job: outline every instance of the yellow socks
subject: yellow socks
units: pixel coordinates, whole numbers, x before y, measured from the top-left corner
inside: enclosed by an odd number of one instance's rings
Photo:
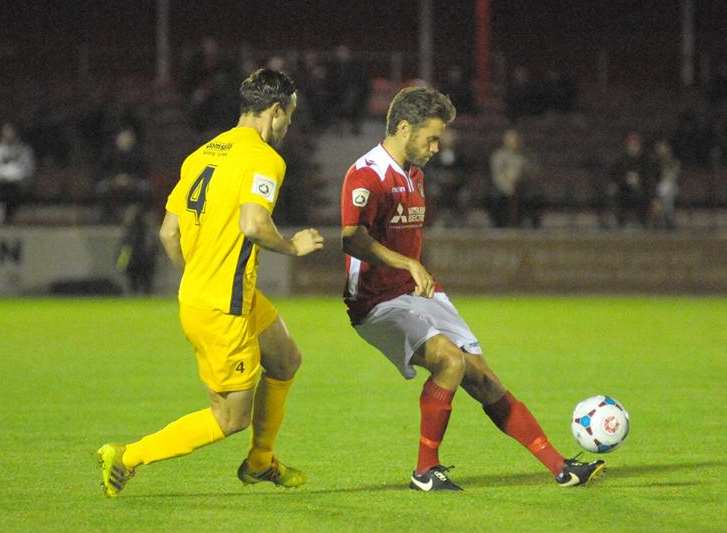
[[[122,461],[127,468],[132,469],[141,464],[147,464],[157,461],[187,454],[198,448],[223,439],[224,435],[210,407],[186,415],[169,424],[159,431],[144,437],[138,441],[127,445]]]
[[[251,449],[248,455],[248,462],[252,471],[261,471],[270,467],[273,455],[273,446],[284,416],[284,407],[288,392],[294,379],[283,381],[264,376],[258,384],[255,394],[252,427],[253,425]]]
[[[146,464],[187,454],[198,448],[223,439],[224,435],[210,407],[187,415],[169,424],[157,432],[146,436],[138,441],[127,445],[122,460],[127,468],[132,469],[141,464]],[[248,455],[248,462],[252,471],[261,471],[269,468],[272,462],[274,444],[284,416],[285,401],[293,380],[283,381],[264,376],[257,386],[254,399],[251,449]]]

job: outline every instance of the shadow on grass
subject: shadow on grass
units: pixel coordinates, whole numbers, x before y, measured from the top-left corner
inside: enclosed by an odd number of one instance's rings
[[[240,492],[226,493],[169,493],[147,494],[125,494],[124,499],[179,498],[213,497],[218,498],[230,497],[281,496],[300,494],[336,494],[374,492],[409,492],[407,480],[401,482],[341,488],[328,488],[316,489],[314,484],[302,489],[280,489],[273,491],[265,490],[265,492],[245,489]],[[619,480],[639,477],[643,475],[675,472],[679,471],[720,467],[727,467],[727,461],[706,461],[702,462],[663,464],[646,464],[608,468],[606,473],[609,481],[618,482]],[[496,474],[469,476],[456,476],[455,481],[465,487],[500,487],[544,485],[551,482],[549,475],[541,473],[515,473],[506,475]],[[643,483],[619,485],[619,488],[647,488],[693,486],[712,482],[709,478],[704,481],[697,480],[689,481],[661,481],[655,480]]]
[[[700,462],[665,464],[646,464],[627,466],[607,467],[606,477],[615,481],[647,475],[676,472],[682,470],[689,470],[719,467],[727,467],[727,461],[706,461]],[[501,486],[523,486],[538,485],[544,483],[548,479],[541,474],[523,474],[497,475],[489,475],[457,477],[457,481],[470,486],[496,487]],[[657,486],[669,486],[698,485],[707,481],[655,481],[638,485],[642,487]],[[632,487],[636,485],[628,485]]]
[[[648,464],[609,468],[609,472],[617,472],[620,477],[635,477],[643,474],[665,472],[670,472],[689,469],[702,469],[720,467],[727,467],[727,460],[716,460],[712,461],[692,462],[683,463],[665,464],[652,465]]]
[[[683,487],[703,485],[706,483],[713,483],[713,481],[675,481],[671,482],[667,481],[653,481],[643,483],[619,485],[619,489],[633,489],[656,488]]]
[[[305,488],[299,489],[289,489],[279,488],[272,491],[267,486],[265,491],[259,491],[254,488],[241,487],[241,492],[211,493],[167,493],[122,495],[125,499],[170,498],[221,497],[264,497],[321,494],[333,494],[373,492],[381,491],[406,492],[410,490],[406,481],[398,483],[388,483],[373,485],[367,485],[355,487],[321,489],[310,488],[315,485],[308,484]]]

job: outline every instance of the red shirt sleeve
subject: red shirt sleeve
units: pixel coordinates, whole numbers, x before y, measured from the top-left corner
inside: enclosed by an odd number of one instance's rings
[[[373,170],[366,168],[356,169],[354,165],[349,170],[344,180],[341,196],[341,220],[342,226],[362,225],[369,228],[375,220],[381,198],[381,187],[379,177]]]

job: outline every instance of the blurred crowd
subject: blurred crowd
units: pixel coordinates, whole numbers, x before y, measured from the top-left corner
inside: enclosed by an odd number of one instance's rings
[[[272,54],[263,59],[266,66],[272,69],[285,71],[293,77],[299,90],[304,125],[315,131],[324,129],[333,124],[341,125],[354,135],[360,134],[362,121],[367,115],[369,98],[371,93],[371,80],[366,64],[353,54],[347,46],[339,45],[331,53],[324,55],[312,49],[303,53],[291,52],[284,55]],[[241,78],[261,65],[260,56],[251,46],[244,44],[236,55],[220,46],[214,38],[207,36],[197,48],[187,50],[181,69],[180,90],[187,102],[193,124],[199,132],[213,132],[228,128],[236,116],[238,103],[237,90]]]
[[[35,200],[78,201],[93,204],[98,214],[96,222],[123,225],[129,235],[139,235],[139,225],[154,226],[148,215],[150,206],[163,205],[163,197],[175,177],[176,169],[159,168],[158,153],[150,149],[149,137],[170,126],[150,126],[152,115],[160,115],[149,103],[150,95],[130,99],[109,85],[86,87],[71,105],[60,105],[44,97],[23,123],[4,121],[0,141],[0,223],[12,223],[22,202]],[[358,137],[377,102],[377,81],[364,58],[342,44],[329,51],[266,53],[246,44],[234,49],[220,45],[214,38],[207,38],[183,51],[173,86],[153,90],[173,92],[186,128],[191,132],[190,148],[236,123],[238,112],[238,85],[243,76],[262,65],[291,73],[299,88],[299,111],[282,152],[288,163],[288,178],[276,212],[282,225],[302,225],[310,222],[314,201],[299,202],[325,186],[313,159],[319,134],[332,131],[341,136]],[[445,226],[463,225],[474,208],[485,212],[489,226],[541,228],[544,211],[552,206],[547,177],[536,151],[530,149],[529,117],[576,116],[581,112],[577,83],[564,72],[548,69],[539,77],[519,65],[512,70],[497,112],[504,116],[506,127],[496,126],[502,141],[496,146],[473,146],[463,141],[468,135],[467,126],[449,128],[428,171],[433,223]],[[621,155],[597,162],[589,207],[596,210],[601,228],[634,226],[676,228],[675,209],[680,199],[680,180],[684,167],[712,168],[725,166],[727,146],[727,114],[710,111],[727,103],[727,66],[719,70],[705,91],[707,111],[683,111],[671,132],[648,133],[646,142],[638,130],[626,134]],[[466,125],[488,119],[475,98],[467,70],[458,65],[448,65],[437,87],[450,95]],[[86,184],[78,185],[36,185],[38,169],[50,169],[52,174],[87,175]],[[397,87],[388,87],[385,102]]]
[[[187,149],[235,125],[238,115],[238,91],[240,80],[260,66],[289,72],[299,87],[299,103],[295,127],[281,151],[288,162],[289,175],[296,174],[299,179],[290,179],[280,202],[291,209],[280,209],[286,224],[304,224],[309,216],[306,206],[290,200],[305,190],[315,189],[315,170],[311,157],[315,149],[316,134],[334,126],[340,134],[359,135],[369,110],[372,81],[366,64],[343,44],[328,52],[308,51],[302,53],[272,54],[244,45],[237,49],[222,46],[209,36],[183,52],[174,86],[124,89],[113,86],[85,86],[72,97],[38,98],[39,104],[18,123],[7,122],[3,130],[2,149],[3,165],[0,171],[0,223],[10,223],[22,202],[36,200],[91,203],[99,206],[98,222],[118,224],[124,219],[124,208],[161,201],[153,195],[168,186],[173,177],[164,177],[162,187],[154,183],[160,170],[153,168],[159,154],[150,151],[146,136],[157,93],[172,92],[185,119],[181,126],[190,130],[192,139]],[[40,168],[64,177],[64,171],[72,174],[71,183],[53,183],[50,188],[37,185],[35,170]],[[162,172],[176,172],[165,167]],[[80,179],[81,173],[89,179]]]
[[[669,142],[664,139],[656,140],[649,151],[644,148],[641,136],[638,132],[629,132],[624,141],[624,149],[622,155],[611,164],[608,170],[608,180],[605,187],[600,189],[600,197],[596,200],[601,211],[600,223],[602,227],[610,227],[615,223],[619,228],[628,224],[667,229],[676,229],[675,210],[681,171],[681,162],[675,156]]]
[[[430,165],[427,175],[434,208],[432,224],[448,227],[462,226],[470,212],[478,209],[487,213],[489,225],[498,228],[541,228],[545,207],[552,207],[547,197],[547,183],[537,157],[525,146],[522,133],[516,127],[508,127],[503,134],[501,144],[489,154],[489,173],[485,183],[473,183],[471,176],[482,176],[472,160],[472,153],[459,148],[457,130],[447,130],[441,142],[441,151]],[[639,132],[629,132],[624,141],[622,154],[605,164],[596,174],[590,207],[597,211],[599,228],[606,229],[633,227],[672,230],[676,228],[675,211],[679,195],[682,166],[667,139],[657,139],[645,148]]]

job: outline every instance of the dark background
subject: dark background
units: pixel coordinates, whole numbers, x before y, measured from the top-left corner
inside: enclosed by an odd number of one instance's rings
[[[593,2],[573,1],[492,0],[492,50],[503,55],[508,65],[523,64],[535,71],[550,68],[569,68],[581,83],[594,81],[598,50],[609,51],[609,82],[629,84],[678,84],[681,13],[679,0],[618,0]],[[203,36],[213,35],[226,46],[236,47],[246,41],[258,50],[327,49],[343,42],[358,52],[406,52],[407,74],[415,74],[418,43],[418,1],[394,1],[348,2],[321,0],[311,2],[270,0],[264,2],[250,1],[183,2],[172,0],[170,30],[173,56],[177,62],[183,48],[196,45]],[[45,77],[75,77],[79,67],[79,51],[86,44],[90,71],[95,74],[154,73],[155,1],[134,0],[102,2],[81,0],[65,2],[42,1],[26,2],[5,2],[0,12],[0,56],[6,76],[32,78],[39,82]],[[471,69],[474,26],[473,0],[434,0],[435,75],[453,62]],[[725,44],[724,29],[727,25],[727,2],[716,0],[695,1],[696,59],[706,53],[712,66],[720,62]]]

